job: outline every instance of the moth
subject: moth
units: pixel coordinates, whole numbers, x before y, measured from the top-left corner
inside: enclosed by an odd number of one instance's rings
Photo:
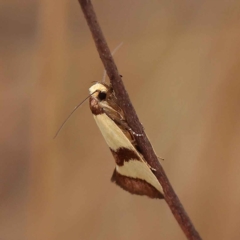
[[[162,188],[154,173],[155,171],[146,161],[140,151],[136,141],[136,137],[141,137],[141,134],[135,133],[129,126],[127,122],[123,111],[118,104],[118,102],[111,84],[105,83],[106,71],[104,71],[103,81],[94,83],[89,89],[90,95],[77,105],[63,123],[57,132],[54,138],[56,137],[73,113],[89,98],[89,102],[90,108],[97,125],[99,128],[115,160],[116,165],[111,180],[125,190],[133,194],[141,195],[145,195],[151,198],[157,198],[162,199],[164,196]],[[113,54],[121,47],[122,43],[120,43],[111,54]]]
[[[126,120],[123,110],[119,107],[117,99],[111,85],[103,82],[97,82],[89,88],[90,95],[89,100],[90,108],[97,125],[99,128],[115,160],[116,166],[112,176],[111,181],[115,183],[125,190],[133,194],[141,195],[145,195],[151,198],[164,198],[163,191],[161,186],[154,173],[155,170],[148,164],[140,152],[135,139],[142,136],[134,132],[129,126]]]

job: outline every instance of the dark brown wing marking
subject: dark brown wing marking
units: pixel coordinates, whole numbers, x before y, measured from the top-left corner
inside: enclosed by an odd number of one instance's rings
[[[151,198],[157,198],[161,199],[164,198],[163,194],[162,194],[154,187],[148,183],[144,180],[134,178],[123,176],[116,171],[116,169],[115,169],[112,176],[111,181],[114,182],[119,186],[125,190],[133,194],[142,195],[146,195]]]
[[[131,160],[141,161],[141,160],[137,154],[133,151],[129,149],[125,148],[119,148],[116,152],[114,151],[110,148],[110,150],[112,153],[117,165],[119,166],[123,166],[125,161],[126,162],[127,162]]]

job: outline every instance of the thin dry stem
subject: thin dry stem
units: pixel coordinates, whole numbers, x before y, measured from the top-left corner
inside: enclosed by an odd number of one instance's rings
[[[136,138],[137,142],[145,159],[152,167],[156,169],[155,174],[160,183],[163,188],[165,199],[175,218],[179,224],[186,236],[190,240],[200,240],[201,238],[191,221],[178,198],[171,185],[162,167],[159,162],[157,157],[146,135],[138,118],[123,84],[123,83],[113,59],[110,51],[103,34],[97,20],[92,4],[90,0],[78,0],[80,4],[85,17],[93,37],[97,50],[105,68],[119,102],[120,107],[122,108],[125,113],[126,118],[129,125],[133,130],[135,132],[144,134],[143,136]]]

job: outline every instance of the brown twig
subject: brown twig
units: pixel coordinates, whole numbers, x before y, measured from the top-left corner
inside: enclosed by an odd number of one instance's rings
[[[120,107],[122,108],[125,113],[126,118],[129,125],[135,132],[139,133],[143,133],[143,137],[137,138],[137,142],[145,159],[152,167],[156,169],[155,174],[161,185],[163,189],[164,193],[165,199],[171,210],[174,216],[188,239],[195,240],[200,240],[201,238],[196,230],[178,198],[171,185],[162,167],[159,162],[157,157],[150,143],[143,130],[143,128],[138,118],[123,84],[123,83],[113,59],[110,51],[97,20],[92,4],[90,0],[78,0],[80,4],[86,19],[94,40],[100,57],[102,61],[112,85],[118,99]]]

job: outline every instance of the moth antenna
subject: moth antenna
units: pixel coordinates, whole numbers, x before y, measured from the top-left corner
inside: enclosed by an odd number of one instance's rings
[[[119,48],[123,45],[123,42],[121,42],[111,53],[112,56],[116,53]],[[104,68],[104,71],[102,80],[103,84],[106,80],[106,71]]]
[[[112,57],[114,55],[123,44],[123,42],[121,42],[111,53]]]
[[[81,102],[76,106],[75,107],[69,115],[64,121],[56,133],[53,139],[55,139],[58,135],[68,120],[77,109],[87,100],[90,96],[96,92],[96,91],[94,92],[88,96]]]

